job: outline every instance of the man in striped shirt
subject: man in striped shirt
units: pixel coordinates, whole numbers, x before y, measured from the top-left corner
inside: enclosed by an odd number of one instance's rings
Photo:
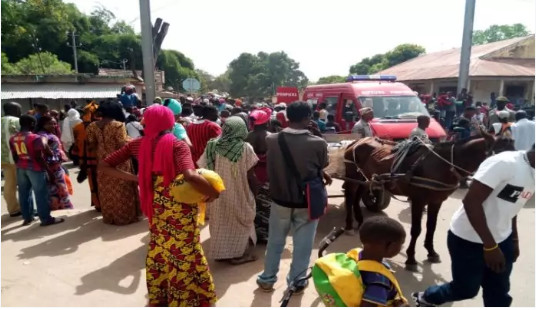
[[[221,135],[221,128],[216,122],[218,119],[218,111],[216,107],[212,106],[203,107],[202,119],[196,120],[186,127],[187,134],[191,141],[192,145],[191,150],[193,162],[196,163],[203,153],[207,144],[209,140],[217,137]]]
[[[31,132],[36,126],[36,120],[33,116],[27,115],[22,115],[19,120],[21,129],[20,132],[11,137],[9,142],[12,155],[17,167],[17,180],[20,206],[23,219],[23,227],[31,224],[34,220],[34,213],[32,199],[32,189],[35,195],[37,208],[37,212],[41,222],[41,226],[46,226],[63,222],[65,219],[57,219],[50,216],[49,194],[47,184],[47,174],[45,158],[45,153],[47,149],[42,137]]]

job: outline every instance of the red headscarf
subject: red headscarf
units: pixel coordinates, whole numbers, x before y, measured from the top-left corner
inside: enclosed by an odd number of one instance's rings
[[[144,120],[145,126],[139,154],[139,171],[138,180],[140,189],[141,207],[142,212],[151,220],[153,212],[153,184],[152,177],[153,173],[164,176],[164,186],[168,186],[175,176],[175,167],[173,157],[173,148],[175,137],[169,132],[164,134],[164,132],[173,128],[175,121],[172,111],[165,106],[157,105],[153,105],[144,112]]]

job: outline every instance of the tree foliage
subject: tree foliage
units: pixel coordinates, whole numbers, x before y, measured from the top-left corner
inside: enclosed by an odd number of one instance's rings
[[[425,53],[425,49],[421,46],[414,44],[401,44],[384,54],[377,54],[369,58],[369,57],[363,59],[350,67],[350,74],[373,74],[411,59]]]
[[[15,74],[30,75],[47,74],[51,75],[62,74],[71,74],[72,72],[70,63],[63,62],[58,60],[57,56],[49,52],[41,52],[43,53],[33,54],[20,60],[14,64],[10,64],[6,55],[2,52],[2,74]]]
[[[299,70],[299,63],[290,58],[286,53],[282,52],[269,53],[260,52],[256,55],[248,53],[243,53],[237,58],[230,63],[227,74],[230,81],[229,86],[229,91],[231,95],[236,97],[243,96],[253,98],[262,98],[273,95],[277,86],[293,86],[301,88],[305,87],[309,81],[302,71]]]
[[[1,0],[1,35],[2,51],[13,63],[41,51],[55,54],[60,61],[74,64],[72,48],[67,44],[71,44],[70,32],[75,31],[78,48],[78,63],[79,71],[85,73],[97,73],[100,65],[104,65],[109,68],[122,69],[122,59],[127,59],[127,69],[134,70],[141,70],[143,65],[140,35],[135,33],[134,29],[124,21],[118,20],[112,12],[100,6],[88,15],[80,12],[74,4],[65,3],[61,0]],[[179,90],[179,80],[188,77],[196,77],[193,62],[180,52],[168,50],[160,53],[157,65],[164,70],[169,81],[165,84]],[[2,71],[9,70],[9,66],[3,66]]]
[[[475,45],[485,44],[517,37],[520,37],[529,35],[529,32],[523,24],[517,23],[510,25],[492,25],[484,30],[478,30],[473,32],[472,44]]]
[[[165,86],[169,86],[176,90],[183,90],[182,83],[185,79],[190,77],[194,78],[198,78],[197,74],[194,69],[195,69],[192,60],[188,58],[183,54],[177,51],[173,50],[162,50],[159,55],[157,62],[157,67],[164,71],[166,75],[165,78]]]
[[[333,75],[329,76],[319,78],[319,79],[316,84],[324,84],[341,83],[346,82],[346,78],[348,78],[344,76]]]

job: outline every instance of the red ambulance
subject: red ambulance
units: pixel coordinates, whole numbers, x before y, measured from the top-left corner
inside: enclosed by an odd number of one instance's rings
[[[423,114],[429,116],[428,112],[417,95],[406,85],[396,81],[396,77],[387,75],[378,76],[368,75],[353,75],[348,77],[346,83],[315,85],[307,86],[302,99],[307,102],[315,109],[319,109],[320,105],[324,102],[328,113],[335,116],[335,121],[341,125],[343,133],[350,133],[353,126],[360,119],[359,110],[364,107],[373,108],[374,118],[370,123],[375,136],[381,138],[395,141],[407,139],[410,133],[417,125],[416,117]],[[440,124],[432,117],[429,128],[425,131],[433,142],[444,141],[446,137],[446,133]]]

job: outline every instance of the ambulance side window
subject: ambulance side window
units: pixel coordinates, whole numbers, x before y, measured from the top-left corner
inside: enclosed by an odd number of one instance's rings
[[[323,101],[324,102],[326,103],[326,110],[327,110],[329,115],[335,115],[337,111],[337,107],[338,97],[336,96],[332,96],[334,97],[325,97]]]
[[[308,99],[307,102],[309,106],[310,106],[313,111],[315,111],[317,106],[318,99],[314,98],[312,99]]]

